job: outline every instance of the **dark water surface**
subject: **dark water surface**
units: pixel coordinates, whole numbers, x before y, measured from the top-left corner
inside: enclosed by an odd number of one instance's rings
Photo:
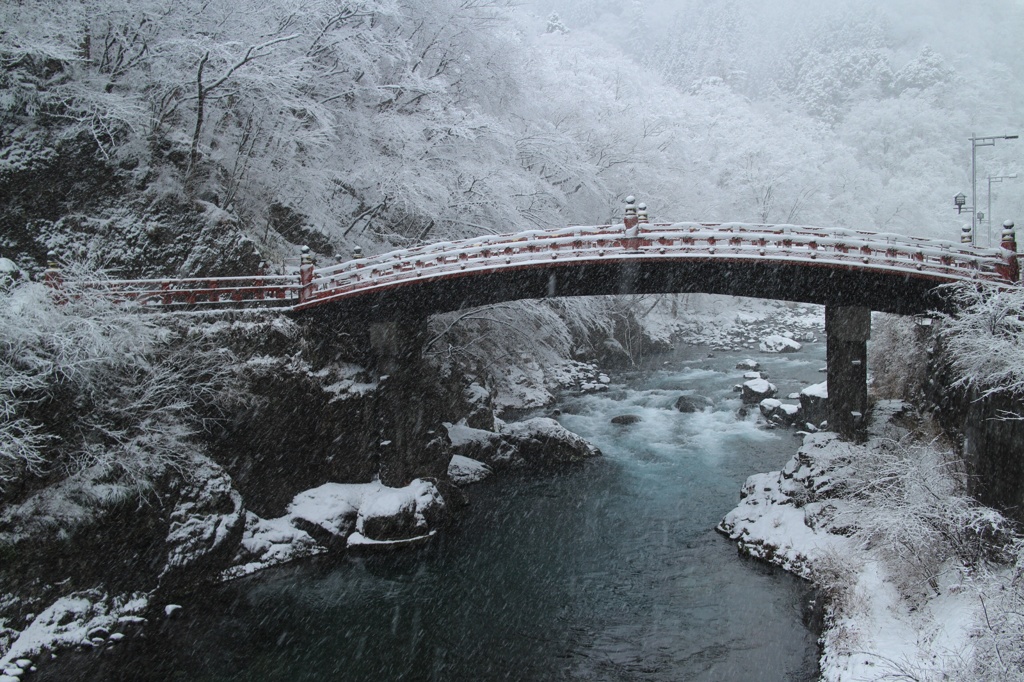
[[[179,617],[150,627],[145,638],[131,638],[104,655],[65,656],[41,668],[35,680],[63,680],[644,680],[771,681],[816,679],[816,640],[802,620],[810,594],[803,583],[779,571],[739,557],[733,545],[710,530],[736,502],[739,487],[749,474],[780,468],[800,444],[791,431],[759,429],[754,416],[737,419],[738,397],[730,388],[743,380],[736,360],[751,356],[765,364],[782,395],[822,379],[823,347],[814,343],[793,356],[766,356],[755,353],[681,354],[659,368],[615,375],[609,393],[563,399],[559,421],[602,447],[605,457],[558,475],[505,477],[469,488],[472,505],[455,529],[441,534],[430,547],[400,553],[324,558],[293,564],[220,586],[185,606]],[[679,414],[672,405],[684,391],[711,397],[716,407],[699,414]],[[613,426],[609,418],[629,412],[644,419],[631,426]]]

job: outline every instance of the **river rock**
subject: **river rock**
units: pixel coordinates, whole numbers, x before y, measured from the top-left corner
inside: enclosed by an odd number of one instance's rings
[[[805,387],[800,393],[800,401],[803,420],[820,428],[821,423],[828,419],[828,392],[827,381]]]
[[[742,370],[753,371],[760,370],[761,364],[751,359],[746,359],[741,361],[736,365],[736,369]]]
[[[643,420],[639,415],[627,414],[625,415],[619,415],[612,418],[611,423],[619,425],[628,425],[640,422]]]
[[[465,404],[466,423],[471,427],[492,430],[495,424],[492,397],[489,391],[478,383],[474,382],[463,390],[462,397]]]
[[[355,530],[366,539],[385,542],[410,539],[426,535],[439,521],[444,509],[444,501],[434,483],[418,479],[403,488],[383,488],[371,496],[364,497],[361,503]]]
[[[693,413],[701,411],[706,407],[713,407],[713,402],[707,397],[696,395],[690,396],[680,396],[675,403],[675,409],[682,413]]]
[[[582,438],[566,429],[553,419],[539,417],[520,422],[500,423],[498,432],[470,428],[464,421],[457,424],[445,424],[453,453],[485,463],[496,471],[512,468],[545,468],[575,463],[594,456],[600,456],[600,450]]]
[[[458,485],[464,485],[477,482],[482,480],[489,476],[492,472],[491,467],[484,463],[461,455],[453,455],[448,468],[449,479],[454,483]]]
[[[742,385],[742,402],[749,404],[757,404],[767,398],[774,398],[777,393],[777,387],[764,379],[753,379],[746,382]]]
[[[226,565],[231,558],[242,535],[245,523],[245,513],[241,496],[233,486],[231,477],[217,464],[205,456],[193,453],[187,465],[188,475],[179,487],[179,497],[170,515],[171,524],[166,538],[167,556],[161,576],[163,581],[182,578],[194,568],[207,568],[220,564]]]
[[[773,353],[787,353],[799,351],[802,347],[800,343],[789,337],[780,335],[771,335],[763,338],[760,342],[759,346],[760,352]]]
[[[612,368],[629,367],[632,363],[632,358],[630,354],[627,350],[620,342],[613,338],[606,338],[600,345],[598,349],[598,365],[602,367]]]
[[[770,398],[760,401],[759,408],[763,416],[768,420],[781,425],[791,425],[797,421],[799,417],[800,407],[797,405],[783,403],[775,398]]]

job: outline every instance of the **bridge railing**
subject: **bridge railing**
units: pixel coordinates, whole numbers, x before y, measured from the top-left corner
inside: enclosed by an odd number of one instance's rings
[[[828,267],[863,268],[900,272],[948,281],[979,280],[1003,283],[1018,281],[1016,246],[1011,233],[1005,249],[983,249],[955,242],[839,228],[821,228],[804,226],[685,222],[635,225],[628,230],[624,225],[575,226],[551,230],[532,230],[510,235],[489,235],[453,242],[437,242],[316,269],[307,253],[298,275],[260,275],[249,277],[80,281],[72,286],[107,292],[112,298],[168,308],[281,307],[305,308],[334,299],[418,280],[452,276],[483,270],[497,271],[566,261],[718,259],[737,261],[803,262]],[[47,280],[60,287],[55,261],[47,271]]]
[[[75,282],[71,285],[75,288],[107,293],[115,300],[131,300],[143,305],[155,305],[167,308],[268,307],[293,305],[299,301],[299,280],[297,276],[266,275],[247,277],[220,277],[173,279],[106,280]]]
[[[1001,249],[983,249],[954,242],[840,228],[821,228],[791,225],[764,225],[741,223],[667,223],[644,225],[629,232],[621,225],[567,227],[555,230],[533,230],[511,235],[490,235],[457,242],[440,242],[316,269],[299,306],[421,278],[430,278],[483,269],[513,268],[553,261],[614,259],[711,258],[747,260],[805,261],[834,266],[871,267],[945,279],[974,279],[1008,282],[1007,253]]]

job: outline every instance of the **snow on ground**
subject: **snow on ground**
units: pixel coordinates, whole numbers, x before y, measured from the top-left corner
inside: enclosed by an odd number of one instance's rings
[[[110,596],[95,590],[85,590],[59,599],[33,618],[30,624],[20,634],[0,660],[0,681],[16,680],[32,668],[33,662],[45,653],[61,648],[81,647],[91,649],[115,644],[124,637],[122,630],[138,625],[146,620],[139,615],[148,607],[148,596],[141,594]]]
[[[691,345],[709,346],[723,351],[743,348],[756,349],[765,336],[788,336],[798,341],[813,341],[824,326],[824,307],[805,304],[791,304],[759,299],[692,294],[675,296],[666,296],[646,314],[643,320],[645,331],[652,339],[668,343],[675,341]]]
[[[780,334],[773,334],[763,337],[759,344],[759,351],[769,353],[785,353],[798,351],[802,348],[801,344],[788,336]]]
[[[825,629],[822,636],[821,678],[829,682],[862,682],[882,679],[947,680],[945,671],[958,670],[971,655],[973,630],[981,614],[982,601],[972,584],[971,573],[949,559],[941,563],[932,585],[913,585],[909,594],[901,564],[883,551],[881,540],[877,546],[856,531],[872,523],[868,515],[879,513],[872,502],[850,492],[859,463],[908,433],[891,422],[907,408],[901,402],[881,401],[876,409],[876,418],[865,444],[857,445],[840,440],[834,433],[807,434],[803,446],[782,471],[751,475],[742,487],[740,504],[727,514],[717,529],[739,544],[741,551],[780,566],[800,576],[815,581],[827,601]]]

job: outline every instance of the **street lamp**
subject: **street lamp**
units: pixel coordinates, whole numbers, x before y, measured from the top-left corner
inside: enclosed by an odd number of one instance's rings
[[[1005,179],[1013,179],[1017,178],[1017,173],[1007,175],[999,176],[988,175],[988,187],[987,228],[988,246],[992,248],[992,235],[991,231],[992,213],[992,182],[1001,182]]]
[[[994,146],[997,139],[1018,139],[1018,135],[982,136],[977,136],[973,134],[970,138],[972,146],[971,171],[972,177],[972,244],[976,244],[976,234],[977,212],[976,189],[976,148],[980,146]]]

